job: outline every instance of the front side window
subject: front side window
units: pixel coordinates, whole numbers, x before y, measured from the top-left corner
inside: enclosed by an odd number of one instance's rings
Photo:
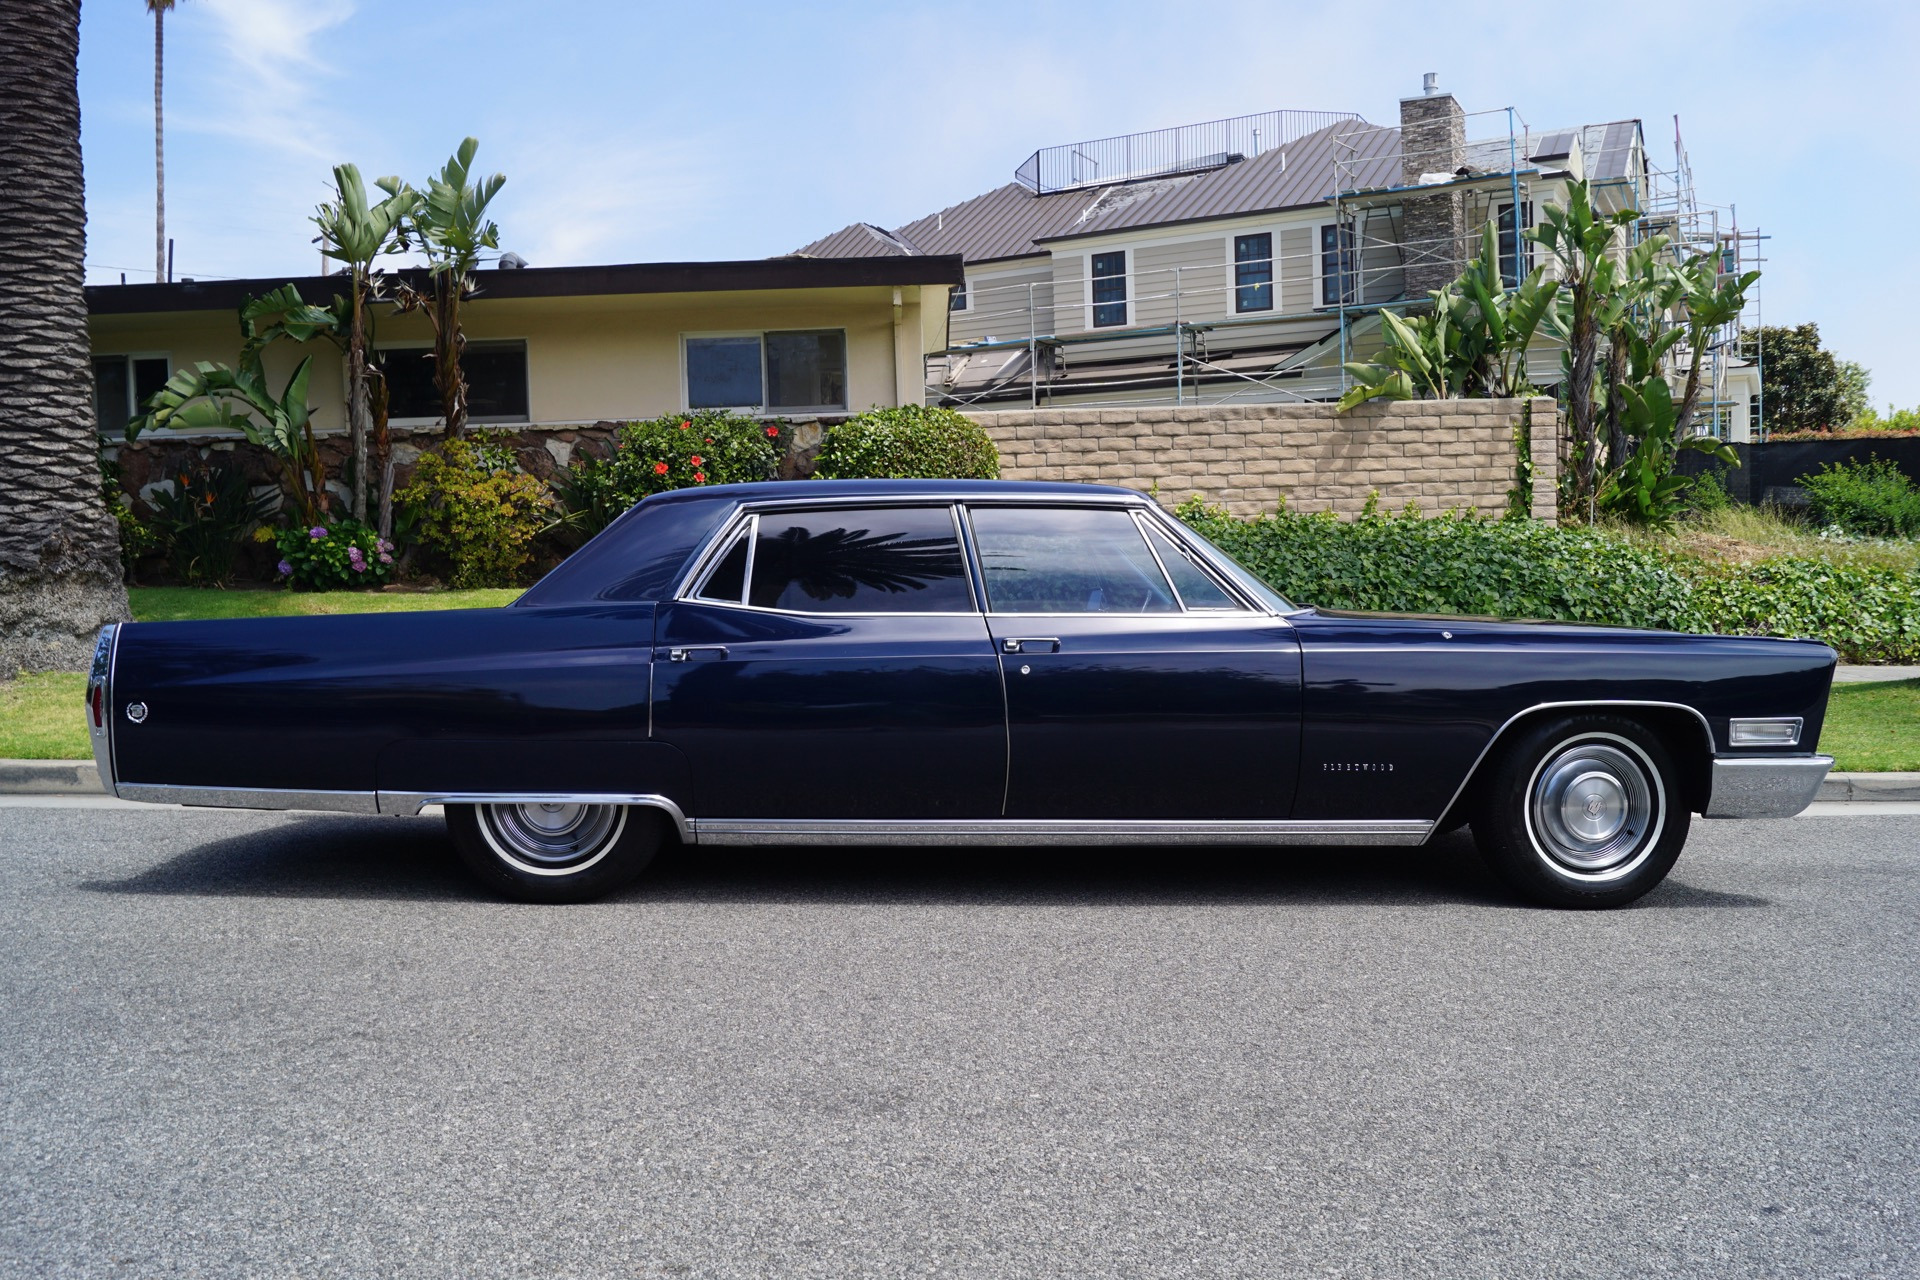
[[[1271,232],[1235,236],[1235,309],[1240,313],[1272,310],[1272,294],[1273,266]]]
[[[1357,262],[1352,227],[1342,224],[1331,224],[1321,227],[1321,265],[1323,305],[1351,304],[1356,300]]]
[[[1126,254],[1124,250],[1091,255],[1092,323],[1094,327],[1109,327],[1124,326],[1127,320]]]
[[[685,342],[688,406],[693,409],[716,408],[792,411],[844,409],[847,404],[845,332],[834,330],[770,331],[763,334],[688,337]]]
[[[998,613],[1178,613],[1180,606],[1129,511],[1113,509],[1024,508],[976,507],[969,512],[990,608]]]
[[[758,516],[753,538],[747,603],[756,607],[819,613],[944,613],[973,612],[972,594],[951,510],[946,507],[845,509],[805,512],[769,512]],[[730,572],[731,548],[714,575]]]
[[[459,365],[466,382],[469,421],[477,423],[508,423],[529,421],[529,399],[526,343],[520,341],[471,341],[464,346]],[[436,420],[443,417],[443,400],[434,380],[435,365],[431,348],[424,347],[377,348],[373,359],[384,375],[388,397],[387,413],[390,420]]]
[[[1143,521],[1151,543],[1162,565],[1170,577],[1183,605],[1190,611],[1240,610],[1242,606],[1201,566],[1193,554],[1158,527]]]
[[[140,356],[115,355],[95,357],[92,362],[96,426],[101,435],[122,436],[129,420],[143,412],[146,400],[165,385],[170,376],[170,362],[167,356]]]

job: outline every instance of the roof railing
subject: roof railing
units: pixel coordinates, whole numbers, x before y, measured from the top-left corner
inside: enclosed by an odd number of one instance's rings
[[[1308,134],[1343,122],[1362,121],[1357,113],[1290,110],[1280,110],[1044,148],[1034,153],[1014,171],[1016,180],[1036,195],[1209,170],[1286,146]]]

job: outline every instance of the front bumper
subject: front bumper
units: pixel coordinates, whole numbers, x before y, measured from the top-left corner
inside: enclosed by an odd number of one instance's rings
[[[1802,812],[1817,796],[1822,783],[1835,761],[1828,755],[1782,757],[1715,757],[1712,767],[1711,796],[1702,816],[1710,818],[1767,818],[1790,817]]]

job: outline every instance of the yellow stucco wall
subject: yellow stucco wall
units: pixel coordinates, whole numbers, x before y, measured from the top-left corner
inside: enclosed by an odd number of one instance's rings
[[[928,306],[923,312],[920,286],[505,299],[472,298],[463,309],[463,328],[469,340],[522,339],[527,343],[530,420],[535,424],[646,418],[686,408],[682,352],[683,334],[792,329],[844,329],[847,340],[848,411],[923,400],[922,355],[944,344],[945,287],[925,287]],[[201,359],[232,364],[238,357],[238,323],[230,311],[92,317],[90,327],[94,355],[167,353],[176,370]],[[301,347],[282,342],[268,352],[268,371],[275,390],[306,355],[315,359],[309,394],[320,430],[344,429],[344,371],[336,349],[322,340]],[[393,316],[381,305],[375,334],[377,343],[428,342],[432,331],[422,315]]]

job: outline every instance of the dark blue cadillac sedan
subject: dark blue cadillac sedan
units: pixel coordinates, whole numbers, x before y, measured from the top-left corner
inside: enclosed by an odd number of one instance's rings
[[[466,863],[500,891],[543,902],[589,899],[633,879],[664,843],[1417,844],[1469,822],[1491,866],[1523,895],[1556,906],[1618,906],[1656,886],[1678,858],[1692,817],[1790,816],[1811,801],[1832,760],[1815,752],[1836,656],[1822,644],[1552,624],[1344,613],[1294,606],[1135,491],[1086,485],[994,482],[870,481],[754,484],[685,490],[644,499],[507,609],[122,625],[102,630],[87,697],[99,771],[119,797],[160,803],[410,814],[441,804]]]

